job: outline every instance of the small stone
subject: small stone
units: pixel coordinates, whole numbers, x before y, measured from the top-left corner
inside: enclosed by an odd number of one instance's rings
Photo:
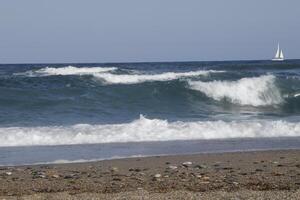
[[[197,178],[202,178],[202,176],[200,175],[196,175]]]
[[[156,174],[155,173],[154,178],[161,178],[162,175],[160,174]]]
[[[203,180],[207,181],[210,180],[210,177],[205,176],[204,178],[203,176]]]
[[[118,172],[118,168],[116,167],[112,167],[110,171],[113,172]]]
[[[141,172],[142,170],[138,168],[135,168],[134,171],[137,172]]]
[[[167,167],[169,168],[167,169],[175,170],[179,167],[171,165]]]
[[[5,172],[6,175],[11,176],[12,174],[12,172]]]
[[[74,176],[71,174],[72,175],[68,175],[64,176],[64,179],[72,179]]]
[[[162,177],[166,178],[169,178],[169,175],[165,175]]]
[[[198,183],[202,184],[209,184],[211,182],[207,181],[203,181]]]
[[[52,175],[53,178],[59,178],[60,176],[56,174]]]
[[[195,165],[194,168],[199,169],[204,169],[208,167],[205,165]]]
[[[43,174],[38,175],[39,178],[45,178],[47,177]]]
[[[238,185],[240,184],[237,182],[233,182],[233,184],[237,186]]]
[[[278,172],[277,172],[272,172],[272,175],[275,176],[281,176],[285,174]]]
[[[192,165],[193,163],[189,161],[185,162],[184,162],[181,164],[185,167],[188,167]]]

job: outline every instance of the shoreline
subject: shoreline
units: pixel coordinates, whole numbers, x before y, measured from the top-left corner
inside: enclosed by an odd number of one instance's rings
[[[278,137],[274,138],[243,138],[227,139],[223,140],[219,139],[213,140],[194,140],[151,142],[142,142],[98,144],[67,145],[49,146],[32,146],[0,147],[0,158],[4,158],[0,160],[0,166],[18,166],[25,165],[48,164],[56,164],[57,161],[65,161],[69,162],[82,160],[83,162],[109,160],[114,159],[136,157],[146,157],[160,155],[160,156],[177,155],[187,155],[209,153],[235,152],[254,151],[300,149],[300,137]]]
[[[48,166],[55,165],[59,165],[80,164],[89,164],[100,162],[112,161],[121,160],[140,159],[144,159],[158,157],[176,157],[193,156],[210,155],[221,154],[242,153],[261,152],[267,152],[288,151],[300,151],[300,148],[287,148],[283,149],[279,148],[278,149],[274,148],[275,149],[257,149],[239,150],[217,151],[199,152],[189,153],[171,154],[139,155],[128,156],[122,157],[117,157],[119,156],[109,158],[97,159],[91,159],[87,160],[83,159],[73,160],[61,159],[53,161],[36,163],[12,165],[0,165],[0,171],[2,167],[3,168],[7,168],[30,167],[39,166],[50,165]]]
[[[30,199],[35,195],[52,195],[53,197],[57,195],[57,199],[62,198],[62,195],[85,198],[81,195],[92,195],[93,198],[100,197],[109,199],[115,196],[130,194],[129,197],[142,193],[146,196],[155,198],[150,195],[175,195],[186,194],[187,196],[192,195],[221,195],[218,193],[225,193],[224,195],[239,193],[264,195],[269,192],[271,196],[277,193],[288,194],[292,195],[299,192],[300,188],[300,150],[292,149],[294,150],[278,150],[258,151],[236,152],[212,153],[204,153],[184,155],[175,155],[144,157],[125,158],[82,163],[48,164],[38,165],[10,166],[0,167],[0,197],[3,198],[25,197],[29,195]]]

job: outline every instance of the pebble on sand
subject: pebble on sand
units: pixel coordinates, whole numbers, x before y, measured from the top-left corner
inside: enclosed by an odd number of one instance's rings
[[[12,172],[6,172],[5,174],[9,176],[13,175],[12,174]]]
[[[184,162],[181,164],[185,167],[191,166],[193,163],[189,161],[185,162]]]
[[[162,175],[160,174],[156,174],[155,173],[154,178],[161,178]]]
[[[169,168],[168,169],[174,170],[178,168],[177,166],[171,165],[167,167]]]

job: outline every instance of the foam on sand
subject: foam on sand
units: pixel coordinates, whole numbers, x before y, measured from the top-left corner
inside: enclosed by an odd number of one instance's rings
[[[191,89],[199,91],[203,93],[209,97],[219,101],[224,99],[228,100],[233,103],[243,105],[261,106],[274,105],[282,103],[283,99],[278,88],[275,83],[276,76],[270,75],[264,75],[264,76],[249,78],[243,78],[239,80],[235,81],[214,81],[210,82],[194,81],[189,81],[189,85]]]
[[[269,121],[265,120],[257,121],[234,121],[230,122],[220,121],[211,121],[183,122],[179,121],[175,122],[169,122],[165,120],[157,119],[148,119],[141,115],[140,118],[129,123],[119,124],[96,125],[82,124],[70,126],[29,127],[20,127],[0,128],[0,146],[17,146],[52,145],[81,144],[102,143],[125,142],[157,141],[180,140],[211,139],[240,138],[271,137],[279,137],[300,136],[300,123],[293,123],[280,120],[278,121]]]

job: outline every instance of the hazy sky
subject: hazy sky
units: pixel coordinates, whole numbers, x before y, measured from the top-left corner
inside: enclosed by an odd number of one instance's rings
[[[274,53],[278,40],[284,49],[287,58],[300,58],[300,0],[294,0],[189,0],[25,0],[0,0],[0,63],[47,62],[116,62],[173,61],[229,60],[246,59],[270,59]]]

